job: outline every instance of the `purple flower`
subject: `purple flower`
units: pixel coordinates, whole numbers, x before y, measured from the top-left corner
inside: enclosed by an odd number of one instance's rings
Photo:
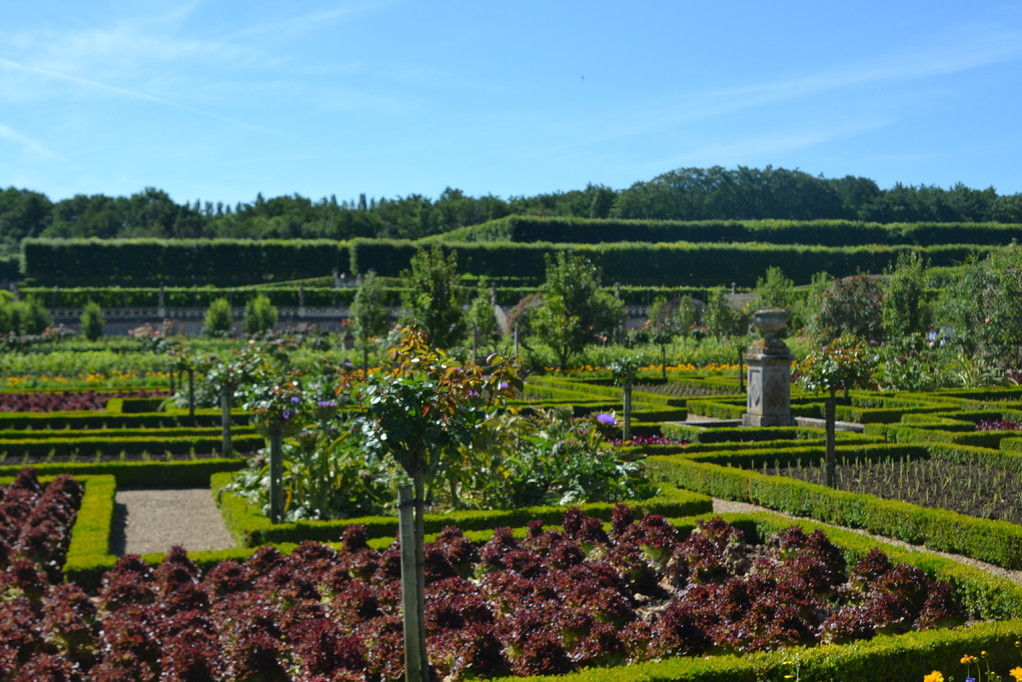
[[[318,401],[317,403],[318,407],[325,408],[329,408],[336,407],[336,402],[333,400],[326,400],[324,401]]]
[[[507,390],[509,387],[509,383],[506,381],[501,381],[498,386],[500,390]]]
[[[296,396],[294,396],[290,398],[290,402],[294,404],[296,404],[300,402],[300,398]]]
[[[605,413],[601,413],[597,415],[596,420],[599,424],[607,426],[616,426],[617,424],[615,416],[611,414]]]

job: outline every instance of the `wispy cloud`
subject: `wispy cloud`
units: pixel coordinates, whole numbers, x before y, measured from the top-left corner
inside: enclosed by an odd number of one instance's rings
[[[890,122],[882,119],[846,124],[820,125],[811,129],[772,131],[719,144],[702,145],[668,158],[662,158],[648,166],[655,168],[668,168],[684,166],[753,164],[801,149],[870,132],[887,126]]]
[[[1022,59],[1022,31],[989,31],[985,33],[972,29],[962,31],[961,35],[936,37],[933,45],[879,54],[873,58],[835,68],[812,71],[796,76],[713,90],[684,92],[669,99],[632,106],[598,122],[587,136],[579,136],[576,122],[573,147],[604,143],[675,129],[694,123],[733,114],[801,101],[815,106],[814,98],[831,93],[854,92],[859,108],[874,97],[869,88],[906,84]]]
[[[58,155],[52,152],[39,142],[19,132],[4,124],[0,123],[0,139],[5,139],[14,142],[20,146],[25,154],[32,158],[49,160],[58,158]]]
[[[0,66],[42,76],[47,78],[70,82],[83,87],[108,93],[116,96],[150,102],[160,105],[174,108],[234,125],[269,134],[288,137],[289,135],[272,129],[256,125],[193,107],[185,104],[149,94],[111,85],[93,80],[20,63],[0,57]]]
[[[232,42],[241,39],[246,39],[259,35],[271,34],[275,36],[291,36],[312,31],[322,30],[339,19],[384,9],[395,4],[394,0],[383,0],[385,1],[353,3],[326,11],[304,14],[263,24],[244,27],[223,36],[224,40]]]

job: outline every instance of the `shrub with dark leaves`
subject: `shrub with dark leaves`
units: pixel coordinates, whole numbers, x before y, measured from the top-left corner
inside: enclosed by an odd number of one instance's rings
[[[608,534],[600,520],[569,509],[562,531],[531,522],[522,541],[503,528],[480,548],[468,541],[458,529],[447,528],[426,549],[426,626],[432,676],[452,680],[519,674],[559,674],[580,668],[721,651],[741,653],[817,642],[840,642],[963,622],[964,616],[949,583],[935,583],[916,567],[892,564],[884,554],[871,551],[846,572],[842,555],[821,533],[789,529],[773,536],[755,558],[740,532],[717,518],[703,522],[682,542],[676,528],[657,515],[635,518],[629,508],[614,509]],[[259,549],[246,562],[223,561],[203,574],[182,549],[175,547],[155,569],[136,556],[123,556],[103,578],[98,596],[90,598],[73,585],[54,585],[47,577],[47,549],[42,541],[19,541],[18,550],[33,557],[11,554],[0,574],[0,598],[6,614],[0,621],[0,680],[24,669],[48,678],[206,680],[222,679],[398,681],[404,672],[399,546],[395,543],[382,552],[369,548],[363,527],[352,526],[337,549],[305,542],[288,555],[269,547]],[[30,471],[4,491],[0,504],[22,521],[34,517],[37,500],[64,494],[36,488]],[[37,536],[54,535],[59,513],[38,517]],[[37,537],[19,529],[19,539]]]

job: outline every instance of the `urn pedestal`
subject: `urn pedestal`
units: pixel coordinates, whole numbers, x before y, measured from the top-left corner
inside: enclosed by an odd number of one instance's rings
[[[784,342],[776,337],[776,333],[785,327],[787,313],[783,310],[757,310],[753,321],[764,338],[753,343],[744,358],[747,365],[747,411],[743,415],[742,422],[744,426],[792,426],[796,423],[790,408],[791,363],[794,357]]]

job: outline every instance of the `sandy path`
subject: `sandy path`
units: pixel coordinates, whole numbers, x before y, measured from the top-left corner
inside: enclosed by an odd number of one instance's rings
[[[124,490],[116,492],[115,518],[111,536],[111,553],[119,555],[159,552],[166,553],[176,544],[189,551],[218,550],[235,547],[235,541],[226,528],[219,510],[215,505],[212,492],[207,488],[194,489]]]

